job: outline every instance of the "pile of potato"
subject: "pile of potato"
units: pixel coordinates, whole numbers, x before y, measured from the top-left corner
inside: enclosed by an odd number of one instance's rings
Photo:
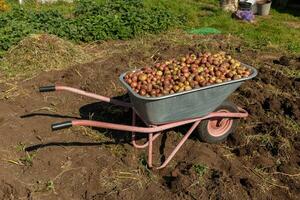
[[[234,59],[229,55],[224,52],[221,52],[214,54],[207,52],[206,53],[192,54],[187,55],[179,59],[172,59],[161,63],[157,63],[152,67],[145,67],[139,70],[132,72],[128,72],[124,77],[124,79],[136,93],[142,96],[151,97],[158,97],[162,96],[190,90],[214,84],[218,84],[224,82],[248,77],[251,73],[250,69],[242,66],[240,62]]]

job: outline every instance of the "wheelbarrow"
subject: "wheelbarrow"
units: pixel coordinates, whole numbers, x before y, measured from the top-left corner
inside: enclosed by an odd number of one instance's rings
[[[66,91],[85,96],[116,105],[132,109],[132,124],[128,125],[118,124],[99,121],[85,120],[76,120],[54,123],[51,127],[53,131],[66,128],[73,126],[82,126],[95,127],[123,131],[132,133],[132,145],[136,148],[148,148],[148,167],[153,168],[153,142],[161,135],[163,131],[184,125],[191,124],[191,127],[163,163],[155,169],[161,169],[167,166],[167,165],[190,136],[196,128],[200,139],[206,142],[213,143],[217,143],[226,140],[227,136],[235,130],[239,118],[246,118],[248,115],[247,111],[226,100],[228,96],[238,88],[244,81],[254,78],[257,74],[257,70],[251,66],[242,64],[251,70],[252,74],[248,77],[203,87],[196,89],[159,97],[144,97],[134,92],[124,80],[125,72],[119,78],[122,84],[127,88],[130,99],[130,103],[115,99],[91,93],[78,89],[66,86],[53,85],[51,86],[44,86],[39,88],[39,92],[62,91]],[[137,144],[136,135],[141,133],[148,134],[148,141],[143,144]],[[136,126],[137,116],[144,122],[145,126]]]

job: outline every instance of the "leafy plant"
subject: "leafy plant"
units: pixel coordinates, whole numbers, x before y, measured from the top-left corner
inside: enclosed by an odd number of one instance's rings
[[[152,172],[149,168],[148,166],[147,157],[145,153],[142,153],[140,156],[139,161],[142,171],[150,178],[154,177],[153,176]]]
[[[54,182],[51,180],[49,180],[46,184],[46,189],[45,187],[46,191],[50,191],[50,190],[54,191],[55,187],[54,189]]]
[[[207,166],[206,166],[202,164],[195,164],[197,165],[193,165],[193,167],[196,173],[200,178],[205,174],[207,170]]]
[[[29,154],[27,151],[25,155],[25,156],[19,159],[21,162],[23,164],[27,166],[32,166],[33,162],[33,157],[34,159],[35,154]]]
[[[34,10],[23,9],[19,7],[15,7],[9,12],[0,14],[0,56],[12,46],[20,41],[24,37],[30,34],[43,33],[53,34],[77,42],[89,42],[110,39],[125,39],[132,38],[138,35],[146,33],[157,33],[166,30],[171,27],[185,23],[185,19],[173,13],[163,5],[146,7],[143,0],[118,0],[101,2],[90,0],[81,0],[75,2],[75,9],[67,16],[55,9],[49,10],[42,10],[38,11]]]

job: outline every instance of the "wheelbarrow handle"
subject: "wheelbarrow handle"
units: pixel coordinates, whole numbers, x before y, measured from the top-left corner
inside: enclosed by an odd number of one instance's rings
[[[66,122],[55,123],[51,125],[52,132],[53,131],[67,128],[72,127],[72,121],[64,121]]]
[[[132,105],[130,103],[121,101],[119,100],[108,97],[103,96],[88,92],[78,89],[66,86],[54,85],[51,85],[47,86],[43,86],[39,88],[39,92],[43,92],[60,91],[66,91],[77,94],[85,96],[102,101],[125,107],[132,107]]]
[[[39,87],[39,92],[47,92],[56,91],[56,89],[55,85],[48,85],[50,86],[45,86]]]

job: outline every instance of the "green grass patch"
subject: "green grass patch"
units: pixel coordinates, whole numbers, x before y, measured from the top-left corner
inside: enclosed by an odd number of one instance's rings
[[[18,48],[22,40],[29,35],[47,33],[72,41],[76,43],[89,42],[112,39],[126,39],[138,37],[142,37],[147,34],[158,35],[158,33],[169,30],[167,35],[172,35],[175,29],[182,29],[188,32],[189,30],[206,27],[210,27],[220,30],[222,34],[236,36],[241,40],[244,48],[248,48],[271,52],[273,50],[294,54],[300,53],[300,21],[299,17],[272,9],[270,16],[264,17],[257,17],[255,23],[248,23],[231,18],[231,14],[221,10],[218,0],[175,0],[171,1],[167,0],[116,0],[112,1],[100,0],[79,0],[74,3],[59,2],[52,4],[39,4],[34,1],[26,1],[23,6],[18,5],[15,1],[9,0],[12,10],[8,12],[4,12],[0,13],[0,60],[0,70],[11,74],[18,73],[17,69],[24,70],[24,63],[26,66],[25,72],[35,70],[25,63],[31,59],[22,61],[22,64],[12,61],[6,62],[10,58],[14,58],[13,51]],[[182,44],[190,44],[189,40],[178,37],[176,42],[180,40]],[[299,77],[298,71],[287,71],[293,76]],[[45,70],[43,67],[36,67],[37,71]],[[208,49],[213,48],[208,45]],[[232,44],[229,40],[228,45]]]
[[[32,166],[33,164],[33,160],[36,154],[34,153],[31,154],[27,152],[25,152],[25,156],[21,157],[19,160],[23,165],[28,166]]]
[[[68,3],[60,1],[53,4],[38,4],[33,1],[29,1],[20,7],[15,1],[10,0],[12,7],[12,11],[0,14],[0,56],[12,46],[29,34],[45,32],[64,38],[78,42],[89,42],[110,39],[126,39],[147,33],[156,33],[167,30],[172,27],[180,27],[187,30],[192,28],[209,27],[215,28],[220,30],[226,34],[233,34],[240,37],[245,41],[245,45],[255,49],[280,48],[288,52],[295,53],[300,53],[300,32],[298,27],[300,26],[300,18],[292,15],[283,13],[272,9],[269,17],[257,17],[255,23],[250,23],[244,22],[231,18],[231,14],[221,10],[218,0],[175,0],[171,1],[167,0],[117,0],[113,1],[97,0],[79,0],[74,3]],[[294,23],[294,26],[289,26],[288,22]]]
[[[201,1],[193,0],[187,0],[183,1],[177,0],[172,1],[162,0],[146,0],[146,5],[151,6],[155,4],[162,4],[170,10],[178,15],[181,14],[186,17],[186,22],[184,25],[184,29],[198,28],[205,27],[210,27],[218,29],[224,33],[236,35],[243,39],[247,46],[254,49],[265,50],[271,48],[282,49],[290,53],[300,53],[300,19],[290,14],[282,13],[273,9],[271,11],[270,16],[264,17],[256,16],[256,23],[249,23],[237,20],[232,18],[230,13],[225,12],[221,10],[218,0],[205,0]],[[288,22],[295,24],[289,27]]]
[[[193,166],[193,167],[196,173],[200,178],[203,177],[203,176],[206,172],[208,168],[206,165],[200,164],[196,164],[194,165]]]
[[[289,77],[298,78],[300,78],[300,70],[296,69],[287,68],[287,67],[282,69],[279,71],[283,71],[281,72]]]
[[[74,8],[70,7],[68,11],[62,11],[64,7],[69,7],[65,4],[58,4],[51,9],[50,5],[48,9],[35,9],[24,7],[14,6],[11,11],[0,14],[0,56],[12,46],[16,44],[23,38],[30,34],[48,33],[56,35],[63,38],[77,42],[90,42],[111,39],[126,39],[147,33],[156,33],[164,31],[173,26],[178,25],[183,23],[185,18],[175,14],[163,5],[159,4],[155,6],[147,7],[141,0],[120,0],[101,2],[90,0],[81,0],[74,3]]]

